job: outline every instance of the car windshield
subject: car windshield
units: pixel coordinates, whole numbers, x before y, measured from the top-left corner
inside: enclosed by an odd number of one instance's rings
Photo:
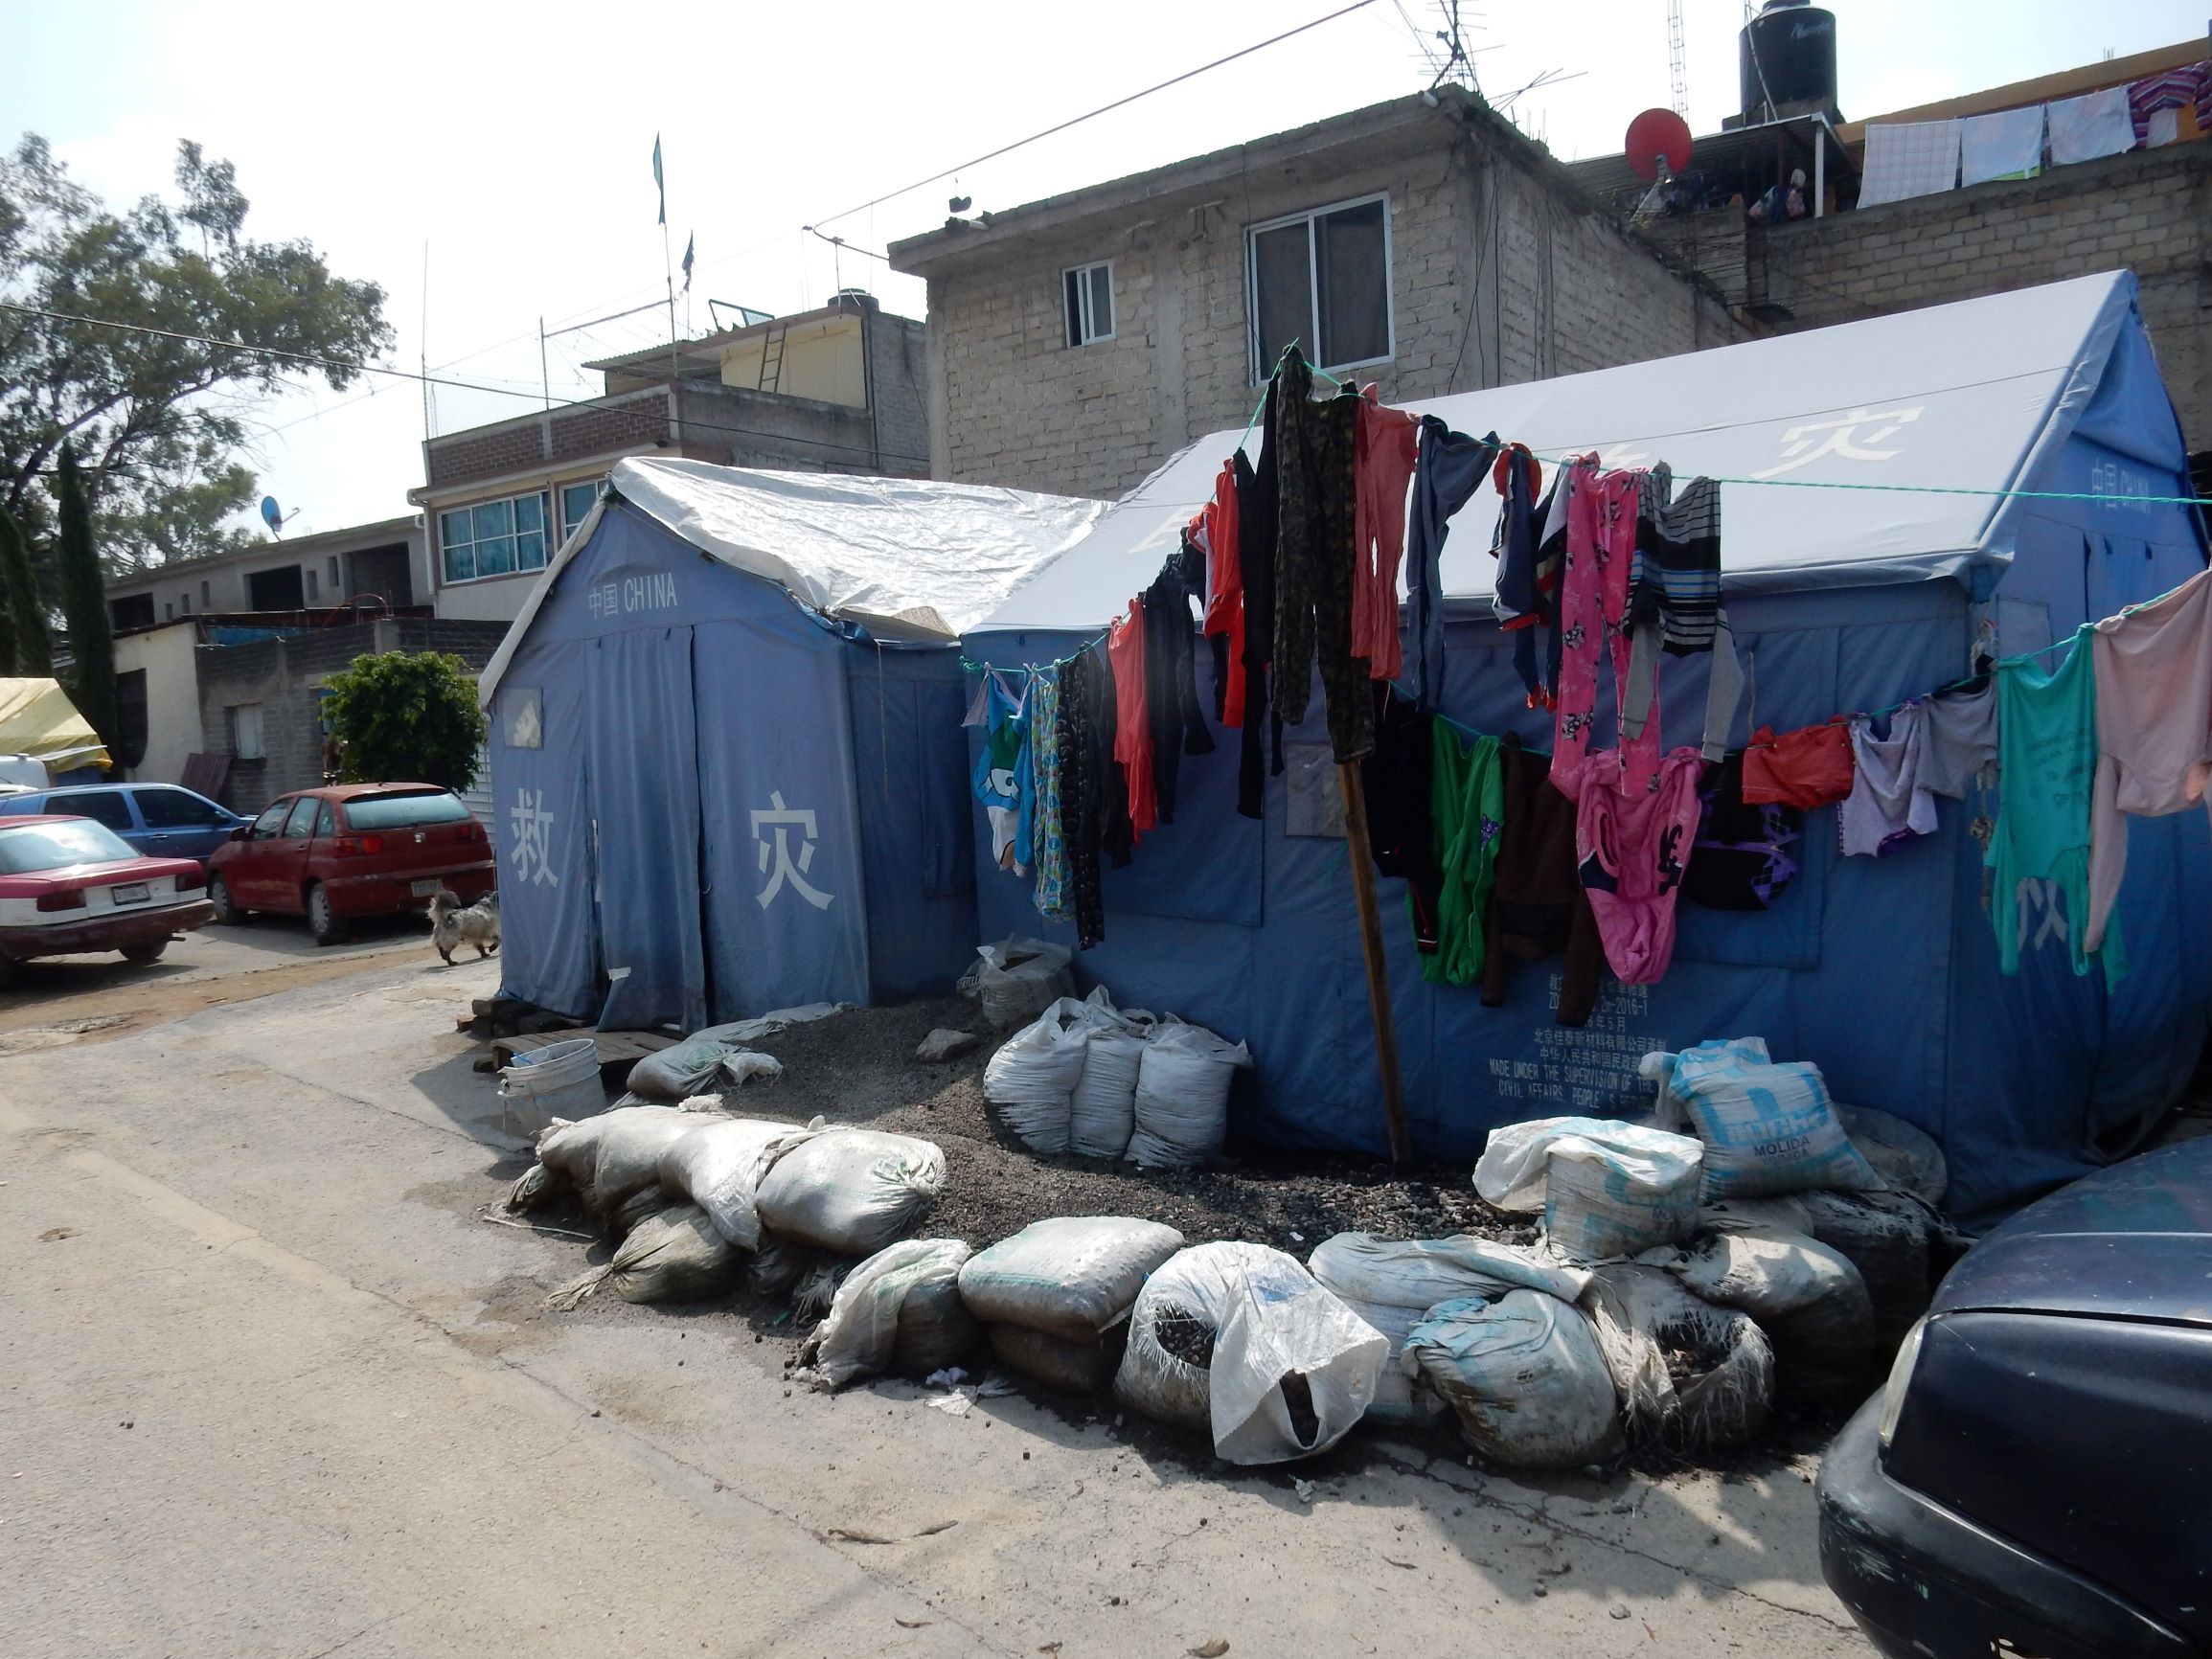
[[[90,821],[59,820],[52,823],[0,830],[0,874],[20,875],[93,863],[133,859],[140,855],[108,828]]]
[[[449,791],[440,790],[361,796],[346,801],[344,808],[350,827],[356,831],[398,829],[464,821],[470,815],[467,805]]]

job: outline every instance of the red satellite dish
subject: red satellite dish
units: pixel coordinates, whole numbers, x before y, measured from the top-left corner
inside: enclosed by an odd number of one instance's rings
[[[1637,115],[1629,125],[1625,142],[1626,159],[1638,176],[1647,181],[1656,181],[1662,161],[1671,175],[1686,171],[1691,160],[1692,134],[1682,117],[1670,108],[1651,108]]]

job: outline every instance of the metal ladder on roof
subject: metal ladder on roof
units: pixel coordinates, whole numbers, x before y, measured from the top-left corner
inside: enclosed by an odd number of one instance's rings
[[[764,338],[764,351],[758,377],[758,389],[769,393],[779,392],[782,366],[784,361],[787,323],[779,320]]]

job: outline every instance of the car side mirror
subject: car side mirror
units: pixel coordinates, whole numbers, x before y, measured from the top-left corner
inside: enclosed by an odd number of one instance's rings
[[[253,824],[249,821],[234,827],[229,832],[228,839],[232,841],[244,841],[251,838]]]

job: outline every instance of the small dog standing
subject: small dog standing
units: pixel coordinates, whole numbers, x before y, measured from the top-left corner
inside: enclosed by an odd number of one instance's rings
[[[429,901],[428,914],[432,923],[432,942],[446,966],[452,966],[454,948],[465,943],[476,946],[480,960],[497,952],[501,940],[497,892],[489,894],[472,905],[464,906],[458,895],[448,889],[442,889]]]

